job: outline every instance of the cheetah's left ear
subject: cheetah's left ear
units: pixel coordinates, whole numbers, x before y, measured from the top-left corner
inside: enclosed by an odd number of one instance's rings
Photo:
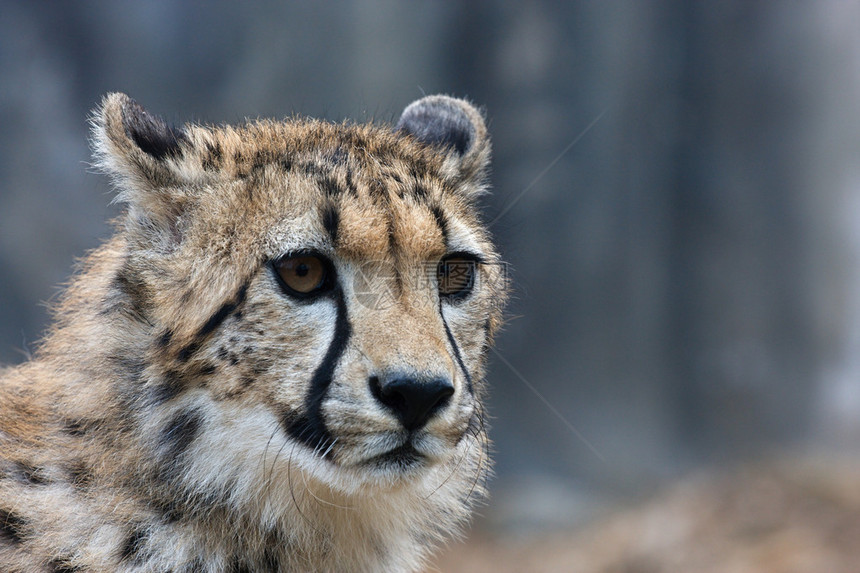
[[[461,181],[472,183],[478,191],[482,190],[490,159],[490,142],[483,116],[480,111],[467,101],[442,95],[435,95],[425,97],[410,104],[404,111],[395,127],[396,132],[410,135],[426,145],[433,147],[446,155],[446,163],[453,172],[454,176]]]

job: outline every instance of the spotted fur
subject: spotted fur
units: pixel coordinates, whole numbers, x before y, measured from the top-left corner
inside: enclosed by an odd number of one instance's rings
[[[55,323],[31,362],[3,372],[0,381],[0,570],[14,572],[173,571],[415,571],[439,542],[458,532],[483,493],[489,464],[482,403],[486,355],[500,320],[506,285],[502,266],[476,211],[475,200],[485,189],[490,144],[481,114],[467,102],[442,96],[429,96],[409,106],[395,126],[330,124],[316,120],[256,121],[239,126],[170,126],[123,94],[110,94],[93,116],[95,163],[111,177],[126,208],[112,239],[88,256],[59,303]],[[331,263],[332,282],[326,295],[304,301],[283,289],[274,266],[281,257],[313,252]],[[457,300],[440,294],[436,268],[451,253],[468,256],[477,268],[473,289]],[[420,419],[399,409],[402,396],[384,393],[405,379],[417,392],[438,386],[445,392]]]

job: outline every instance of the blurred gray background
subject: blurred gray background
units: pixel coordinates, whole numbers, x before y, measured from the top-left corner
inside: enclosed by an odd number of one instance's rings
[[[493,191],[483,209],[512,271],[515,293],[491,372],[497,477],[482,526],[519,530],[573,523],[601,499],[639,494],[688,469],[798,450],[856,452],[860,425],[860,2],[833,0],[801,3],[691,0],[533,2],[344,0],[339,2],[115,1],[46,2],[0,1],[0,363],[18,363],[34,348],[47,322],[46,306],[81,256],[108,236],[108,220],[118,214],[107,181],[88,170],[87,115],[106,91],[124,91],[169,121],[236,122],[248,117],[300,114],[331,119],[395,121],[404,106],[426,93],[463,95],[486,108],[494,143]]]

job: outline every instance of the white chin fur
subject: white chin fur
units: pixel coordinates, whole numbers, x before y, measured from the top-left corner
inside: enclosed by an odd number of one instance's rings
[[[471,449],[481,448],[471,436],[467,436],[453,449],[443,444],[439,438],[428,435],[415,440],[414,447],[423,457],[412,464],[404,465],[393,463],[374,464],[372,460],[405,443],[405,437],[384,436],[374,442],[370,448],[364,449],[354,464],[346,465],[337,464],[327,460],[300,444],[287,443],[282,456],[285,463],[280,469],[284,472],[291,472],[291,479],[295,485],[297,478],[317,482],[350,497],[371,490],[379,491],[388,489],[413,488],[420,491],[425,489],[429,492],[437,489],[457,466],[456,461],[469,454]],[[453,460],[454,464],[445,463]]]

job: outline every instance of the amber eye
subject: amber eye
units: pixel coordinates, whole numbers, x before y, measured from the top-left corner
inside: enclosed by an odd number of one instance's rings
[[[453,299],[463,298],[471,292],[474,286],[478,262],[475,258],[465,255],[452,255],[440,261],[437,270],[437,279],[439,292],[442,297]]]
[[[313,295],[329,289],[332,283],[331,278],[331,267],[328,261],[318,256],[310,255],[287,256],[274,262],[273,266],[280,280],[281,285],[287,293],[301,298]]]

